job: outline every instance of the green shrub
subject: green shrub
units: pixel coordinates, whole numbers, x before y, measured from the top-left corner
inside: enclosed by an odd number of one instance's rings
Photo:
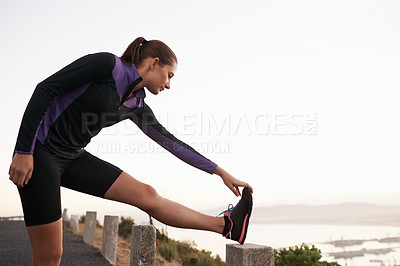
[[[161,233],[157,228],[156,232],[157,242],[157,249],[159,254],[167,261],[176,260],[182,263],[183,266],[221,266],[225,265],[225,264],[218,255],[215,259],[211,256],[211,252],[204,250],[200,251],[194,247],[197,245],[193,242],[182,242],[171,239],[169,239],[166,233],[162,230]]]
[[[297,246],[286,249],[278,250],[274,250],[275,262],[275,266],[290,266],[294,265],[299,266],[341,266],[336,262],[332,262],[330,263],[326,261],[319,262],[322,256],[321,251],[314,246],[310,247],[303,243],[300,247]]]
[[[167,235],[164,231],[164,229],[162,229],[161,233],[157,228],[156,230],[156,239],[160,240],[161,242],[163,241],[167,241],[168,243],[168,239],[169,240]]]
[[[130,217],[124,218],[122,215],[121,217],[121,221],[119,224],[118,231],[118,235],[125,239],[129,238],[131,235],[132,231],[132,227],[134,224],[134,220]]]
[[[196,256],[192,254],[192,255],[185,256],[181,257],[182,265],[185,266],[197,266],[199,262],[199,258]]]
[[[212,258],[210,254],[206,254],[202,256],[201,256],[197,265],[200,266],[212,266],[216,265],[213,258]]]
[[[165,242],[160,242],[160,243],[157,248],[159,254],[169,262],[173,261],[171,260],[176,260],[178,257],[178,251],[177,246],[175,241],[169,241],[167,242],[163,241]]]
[[[165,261],[159,258],[156,258],[156,265],[164,265],[165,263]]]
[[[197,265],[200,266],[224,266],[225,264],[218,255],[215,258],[212,256],[210,251],[202,250],[200,254],[200,256],[199,261]]]
[[[100,228],[104,228],[103,227],[99,222],[100,221],[96,220],[96,227]]]
[[[216,255],[215,260],[216,265],[220,266],[224,266],[225,264],[224,260],[223,262],[220,256],[218,255]]]
[[[85,222],[85,215],[81,215],[79,221],[80,224],[84,224]],[[99,222],[100,221],[96,220],[96,227],[101,228],[102,228],[102,227]]]

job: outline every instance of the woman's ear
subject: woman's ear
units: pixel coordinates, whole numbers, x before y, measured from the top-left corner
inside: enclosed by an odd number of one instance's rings
[[[155,59],[154,57],[151,61],[151,70],[152,72],[155,68],[157,64],[158,65],[160,60],[159,59],[157,56]]]

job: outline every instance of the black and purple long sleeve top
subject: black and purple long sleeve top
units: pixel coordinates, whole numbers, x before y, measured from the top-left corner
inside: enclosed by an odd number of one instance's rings
[[[102,128],[110,126],[129,118],[148,136],[174,155],[189,164],[208,173],[213,173],[217,165],[203,156],[191,147],[178,139],[169,132],[158,122],[149,106],[144,102],[145,94],[144,87],[136,91],[128,98],[133,88],[142,80],[135,66],[124,64],[119,57],[110,53],[97,53],[84,56],[72,63],[38,84],[29,102],[24,114],[16,143],[15,152],[25,154],[33,154],[36,140],[43,144],[54,153],[64,158],[73,158],[80,153],[93,137],[99,133]]]

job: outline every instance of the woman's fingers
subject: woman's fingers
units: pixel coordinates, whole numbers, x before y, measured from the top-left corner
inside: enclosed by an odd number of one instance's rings
[[[246,187],[250,189],[253,194],[253,189],[248,183],[244,183],[243,187]]]
[[[239,196],[240,192],[239,194],[234,184],[232,183],[225,183],[225,185],[236,195],[234,196]]]
[[[31,179],[33,170],[31,170],[33,169],[29,170],[28,174],[26,176],[24,183],[24,185],[27,185],[30,180]]]
[[[11,168],[10,173],[10,178],[9,178],[13,183],[19,187],[22,187],[28,183],[26,182],[30,180],[28,180],[26,181],[27,174],[23,172],[18,170],[13,170],[15,169]],[[31,174],[30,171],[28,174]]]
[[[16,178],[14,178],[15,182],[14,183],[19,187],[23,187],[24,182],[25,178],[25,174],[20,172],[16,172]]]
[[[16,171],[12,168],[10,170],[10,177],[9,179],[15,184],[17,183],[19,176],[18,172]]]
[[[240,193],[237,188],[238,187],[232,186],[231,191],[232,189],[232,191],[236,196],[240,196]]]
[[[253,189],[248,183],[244,182],[241,181],[240,187],[241,186],[242,187],[246,187],[250,189],[253,194]]]
[[[233,184],[234,190],[237,191],[233,193],[237,196],[240,196],[241,194],[239,187],[246,187],[250,189],[253,194],[253,189],[248,183],[241,181],[237,180],[239,181],[235,184]]]
[[[31,155],[20,154],[16,153],[13,158],[13,160],[10,166],[9,171],[10,178],[9,178],[13,183],[19,187],[23,187],[23,186],[27,185],[32,176],[33,170],[33,156]]]
[[[247,183],[242,181],[235,178],[231,175],[225,171],[223,173],[222,171],[221,177],[226,186],[237,196],[241,196],[240,187],[248,187],[253,193],[253,188]]]
[[[26,175],[22,174],[20,174],[18,180],[17,185],[18,187],[22,187],[24,186],[24,182],[26,178]]]
[[[12,174],[12,178],[11,176],[10,179],[15,185],[19,186],[19,181],[21,178],[19,173],[14,171]]]
[[[241,194],[238,186],[235,186],[235,190],[237,191],[237,196],[241,196]]]

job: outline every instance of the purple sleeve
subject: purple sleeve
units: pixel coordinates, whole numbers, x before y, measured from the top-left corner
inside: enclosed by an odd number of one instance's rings
[[[158,122],[149,106],[146,104],[144,104],[143,110],[140,114],[135,114],[131,119],[144,133],[174,155],[185,162],[195,167],[208,173],[213,174],[217,166],[215,163],[203,156],[191,147],[178,139],[169,132]]]
[[[15,148],[15,152],[22,154],[33,154],[36,137],[38,128],[47,110],[56,97],[64,93],[72,90],[85,83],[103,78],[111,73],[115,63],[114,55],[107,53],[97,53],[84,56],[73,62],[38,84],[28,104],[22,119]]]

